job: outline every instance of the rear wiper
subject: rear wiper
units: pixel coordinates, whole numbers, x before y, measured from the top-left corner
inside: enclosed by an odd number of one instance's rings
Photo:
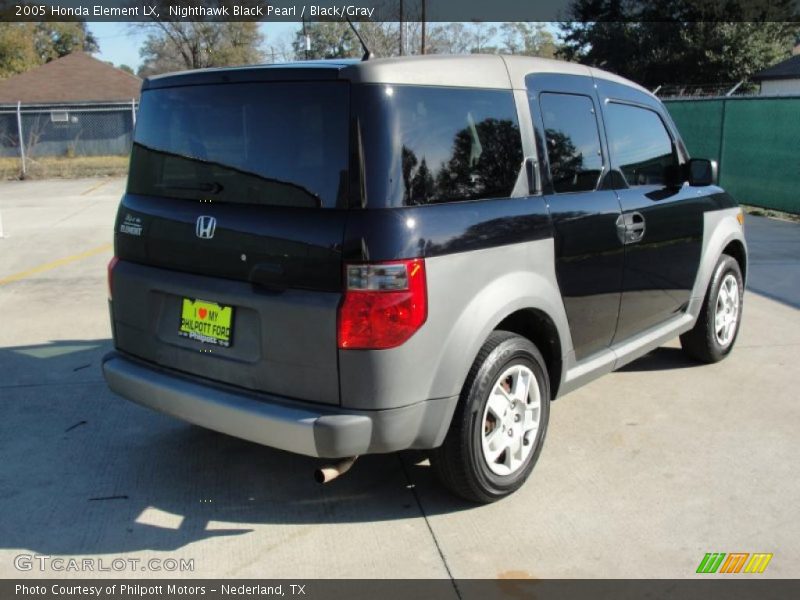
[[[223,185],[217,182],[209,182],[205,183],[202,183],[195,186],[180,186],[161,183],[156,185],[156,187],[165,188],[176,190],[208,192],[214,194],[218,194],[223,191],[224,187]]]

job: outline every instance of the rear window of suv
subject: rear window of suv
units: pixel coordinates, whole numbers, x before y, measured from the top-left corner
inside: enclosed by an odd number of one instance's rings
[[[341,82],[268,82],[176,87],[146,90],[143,94],[134,138],[128,187],[129,193],[207,201],[317,208],[341,206],[346,202],[349,147],[349,85]]]

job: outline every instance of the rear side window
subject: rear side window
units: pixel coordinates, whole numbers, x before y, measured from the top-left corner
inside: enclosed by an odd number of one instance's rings
[[[544,123],[547,148],[552,183],[556,193],[590,191],[596,188],[603,166],[603,161],[598,127],[593,104],[589,97],[580,95],[549,93],[541,93],[540,104]]]
[[[673,151],[672,140],[668,133],[662,120],[656,112],[640,107],[616,103],[609,103],[606,108],[606,121],[610,152],[614,161],[618,164],[629,186],[663,185],[668,168],[678,164]]]
[[[349,146],[349,84],[336,82],[292,82],[287,83],[250,83],[192,86],[148,90],[143,93],[134,139],[128,188],[130,193],[208,201],[315,208],[336,206],[345,203]]]
[[[356,111],[359,121],[360,141],[369,203],[374,206],[418,205],[480,199],[509,197],[520,172],[523,154],[515,104],[511,91],[388,85],[361,85],[354,89]]]

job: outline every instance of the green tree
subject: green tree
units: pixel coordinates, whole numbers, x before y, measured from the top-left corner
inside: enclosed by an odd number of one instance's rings
[[[135,74],[134,70],[128,65],[126,64],[119,64],[117,68],[132,75]]]
[[[0,23],[0,78],[5,78],[25,71],[41,64],[33,40],[33,23]]]
[[[0,78],[4,78],[30,69],[75,51],[97,52],[99,48],[97,41],[83,22],[69,22],[25,23],[0,22]]]
[[[99,45],[96,39],[88,29],[85,22],[45,22],[36,24],[35,42],[38,53],[42,62],[46,62],[66,55],[76,51],[83,51],[93,53],[99,51]]]
[[[563,42],[557,53],[560,57],[609,70],[629,78],[647,87],[653,87],[664,84],[705,84],[726,83],[741,80],[787,56],[793,39],[800,27],[791,21],[793,0],[729,0],[725,4],[685,0],[574,0],[568,14],[571,20],[562,24]],[[737,22],[724,22],[725,17]]]
[[[149,32],[140,52],[143,62],[138,74],[143,77],[171,71],[248,64],[263,62],[264,54],[262,47],[264,40],[256,22],[170,22],[157,21],[150,23],[143,23],[134,26]]]

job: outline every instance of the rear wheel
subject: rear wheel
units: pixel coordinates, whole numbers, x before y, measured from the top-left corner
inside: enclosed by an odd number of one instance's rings
[[[711,363],[720,361],[732,350],[738,334],[742,313],[744,287],[739,263],[729,255],[722,255],[718,262],[708,288],[700,314],[694,328],[680,337],[682,348],[687,355],[702,362]]]
[[[541,451],[549,418],[549,381],[544,361],[538,349],[528,340],[509,332],[497,331],[492,333],[475,360],[463,389],[457,410],[444,444],[432,452],[431,463],[443,484],[457,495],[474,502],[489,503],[509,495],[521,486],[528,477]]]

